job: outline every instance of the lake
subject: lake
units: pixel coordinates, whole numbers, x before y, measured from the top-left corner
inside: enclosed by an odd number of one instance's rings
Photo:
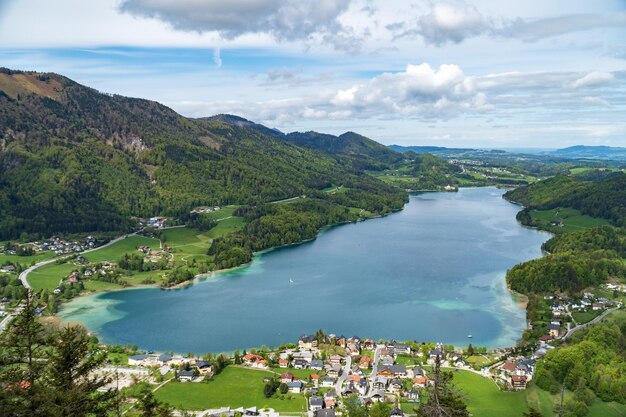
[[[522,227],[514,218],[520,208],[502,199],[503,190],[487,187],[461,189],[455,193],[436,192],[412,195],[404,210],[382,218],[325,229],[314,241],[273,250],[258,255],[251,265],[238,269],[210,275],[187,288],[175,290],[150,288],[125,290],[82,297],[66,304],[59,314],[64,319],[82,322],[106,343],[134,344],[148,350],[198,354],[296,342],[299,336],[321,328],[338,335],[404,340],[430,341],[462,345],[472,344],[491,347],[511,346],[520,338],[525,325],[525,312],[506,289],[504,272],[517,263],[542,256],[540,245],[549,238],[548,234]]]

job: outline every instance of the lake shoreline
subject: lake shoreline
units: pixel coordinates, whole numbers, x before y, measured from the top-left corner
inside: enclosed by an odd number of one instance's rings
[[[226,273],[250,267],[263,256],[272,252],[309,243],[317,239],[328,231],[336,227],[355,222],[342,222],[336,224],[328,225],[321,228],[315,237],[302,241],[270,248],[255,253],[252,261],[235,267],[213,271],[203,274],[199,274],[195,276],[193,281],[187,281],[174,287],[166,288],[160,288],[164,290],[178,290],[191,287],[197,284],[205,278],[214,277]],[[526,312],[527,302],[527,298],[522,294],[516,293],[507,287],[507,291],[513,296],[515,303],[518,307]],[[100,294],[128,289],[133,289],[154,288],[158,286],[154,285],[144,285],[139,287],[134,286],[129,288],[122,288],[113,290],[99,291],[93,292],[77,298],[81,298],[88,295],[92,296]],[[401,212],[407,208],[406,204],[402,209],[388,213],[384,215],[367,218],[382,218],[387,217],[392,214],[396,214]],[[490,187],[466,187],[475,189],[488,188]],[[67,322],[76,322],[69,318]],[[496,347],[501,347],[506,345],[499,345]],[[135,343],[140,345],[142,343]],[[509,204],[509,201],[505,199]],[[155,350],[153,347],[151,350]]]

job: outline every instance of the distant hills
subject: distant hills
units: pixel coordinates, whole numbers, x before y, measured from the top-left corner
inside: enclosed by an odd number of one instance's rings
[[[577,145],[549,152],[552,155],[575,159],[603,159],[626,160],[626,148],[622,147],[598,146],[591,146]]]
[[[613,160],[617,161],[626,160],[626,148],[622,147],[598,146],[590,146],[580,145],[559,149],[551,150],[517,149],[498,150],[494,149],[462,148],[452,148],[436,146],[412,146],[390,145],[389,148],[402,153],[409,151],[420,153],[428,153],[451,156],[451,155],[474,154],[501,154],[505,153],[512,154],[526,154],[567,159],[586,159]]]

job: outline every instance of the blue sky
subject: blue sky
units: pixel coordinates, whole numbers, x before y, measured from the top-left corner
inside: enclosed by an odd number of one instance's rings
[[[79,0],[0,0],[0,65],[16,69],[57,72],[102,91],[157,100],[190,117],[200,117],[228,111],[285,131],[312,130],[338,134],[351,129],[384,143],[454,146],[557,148],[576,144],[626,146],[626,1],[528,0],[524,1],[312,0],[100,0],[87,2]]]

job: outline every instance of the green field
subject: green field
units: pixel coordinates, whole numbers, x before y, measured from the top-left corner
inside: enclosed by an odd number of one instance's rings
[[[521,416],[530,407],[536,408],[543,413],[544,417],[551,417],[555,416],[554,410],[560,399],[559,395],[553,395],[531,384],[527,390],[516,392],[506,392],[500,391],[493,381],[468,371],[455,370],[453,382],[460,389],[466,400],[470,413],[477,417]],[[626,405],[615,403],[606,403],[596,399],[590,408],[589,417],[626,417]],[[571,394],[567,392],[566,397]]]
[[[40,267],[36,269],[28,275],[28,282],[36,292],[42,289],[52,290],[58,286],[62,278],[68,276],[73,270],[77,268],[76,266],[70,263],[56,264],[58,263],[52,263]]]
[[[596,311],[591,310],[590,311],[580,312],[573,312],[572,315],[577,324],[583,324],[589,322],[602,313],[601,309]]]
[[[0,254],[0,266],[10,263],[16,264],[18,263],[24,266],[30,266],[38,262],[53,258],[55,255],[55,253],[51,251],[44,252],[38,253],[32,256],[21,256],[5,254]]]
[[[608,220],[596,218],[581,214],[578,210],[567,208],[558,208],[550,210],[533,210],[529,212],[535,226],[557,233],[568,232],[579,230],[583,228],[590,228],[610,224]],[[563,226],[550,226],[551,221],[562,222]]]
[[[208,256],[207,252],[212,240],[230,233],[241,229],[245,223],[242,217],[233,217],[229,215],[222,220],[219,220],[217,226],[205,232],[201,232],[195,229],[184,227],[166,229],[162,231],[162,235],[163,243],[170,247],[175,259],[189,262],[193,259],[198,260],[211,261],[212,257]],[[230,206],[217,212],[207,214],[216,214],[224,211],[228,211],[232,214],[235,209]]]
[[[224,219],[233,216],[234,211],[241,206],[233,205],[228,205],[230,206],[222,207],[220,210],[208,213],[203,213],[203,215],[209,218],[217,220]]]
[[[307,411],[306,399],[301,394],[285,394],[283,401],[279,398],[265,398],[263,394],[264,383],[262,378],[272,376],[272,372],[229,366],[222,373],[214,377],[214,381],[197,383],[183,383],[172,381],[159,390],[155,392],[155,397],[161,401],[167,402],[176,408],[194,410],[198,410],[228,406],[233,408],[246,407],[272,408],[279,412],[290,413]]]
[[[493,381],[471,372],[458,370],[453,372],[454,376],[453,382],[461,391],[465,397],[469,410],[474,416],[487,417],[516,416],[521,416],[523,412],[527,410],[527,406],[524,392],[501,392]]]
[[[159,240],[157,239],[140,236],[134,235],[136,236],[130,236],[110,246],[90,252],[84,255],[85,258],[92,262],[102,262],[106,261],[111,262],[115,262],[126,253],[132,253],[137,251],[137,247],[142,246],[148,246],[155,249],[159,249]]]

